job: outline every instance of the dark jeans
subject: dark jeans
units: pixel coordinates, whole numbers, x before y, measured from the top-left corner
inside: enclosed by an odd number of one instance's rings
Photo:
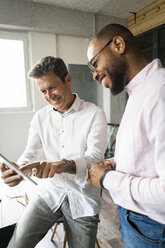
[[[17,224],[12,224],[14,225],[7,226],[3,228],[0,228],[0,248],[6,248],[11,238],[14,231],[15,225]]]
[[[117,211],[119,216],[120,222],[120,231],[122,238],[124,246],[124,248],[165,248],[165,225],[151,219],[144,215],[142,215],[138,214],[118,206]]]

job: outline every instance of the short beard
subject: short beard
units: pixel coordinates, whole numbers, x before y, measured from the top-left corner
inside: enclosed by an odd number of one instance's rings
[[[121,93],[124,89],[125,85],[124,87],[124,79],[126,68],[127,67],[123,64],[122,64],[117,67],[119,68],[115,68],[117,69],[113,71],[115,72],[110,72],[108,69],[108,72],[112,85],[110,89],[112,94],[112,95],[116,95]]]

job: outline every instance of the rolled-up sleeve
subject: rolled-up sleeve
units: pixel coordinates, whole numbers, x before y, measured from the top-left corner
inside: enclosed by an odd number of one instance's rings
[[[87,148],[85,152],[84,156],[79,157],[74,159],[74,160],[76,164],[76,173],[75,180],[77,184],[86,184],[86,169],[90,167],[92,163],[98,162],[104,160],[105,147],[107,134],[107,122],[105,114],[101,109],[98,109],[94,116],[93,121],[92,119],[91,127],[88,134],[87,139]]]

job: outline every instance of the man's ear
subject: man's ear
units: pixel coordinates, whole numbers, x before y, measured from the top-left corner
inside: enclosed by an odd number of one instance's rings
[[[125,53],[126,45],[124,39],[120,36],[115,36],[113,39],[114,48],[115,52],[117,52],[119,54],[124,54]]]
[[[68,73],[65,78],[65,83],[70,87],[71,87],[72,81],[71,75]]]

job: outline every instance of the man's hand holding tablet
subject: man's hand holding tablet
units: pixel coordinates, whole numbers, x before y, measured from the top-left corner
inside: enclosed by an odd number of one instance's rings
[[[1,154],[0,155],[0,167],[2,174],[1,176],[4,181],[7,185],[12,187],[18,185],[22,180],[23,179],[27,180],[35,185],[37,185],[37,183],[33,180],[24,172],[14,163],[10,161],[5,157]]]

